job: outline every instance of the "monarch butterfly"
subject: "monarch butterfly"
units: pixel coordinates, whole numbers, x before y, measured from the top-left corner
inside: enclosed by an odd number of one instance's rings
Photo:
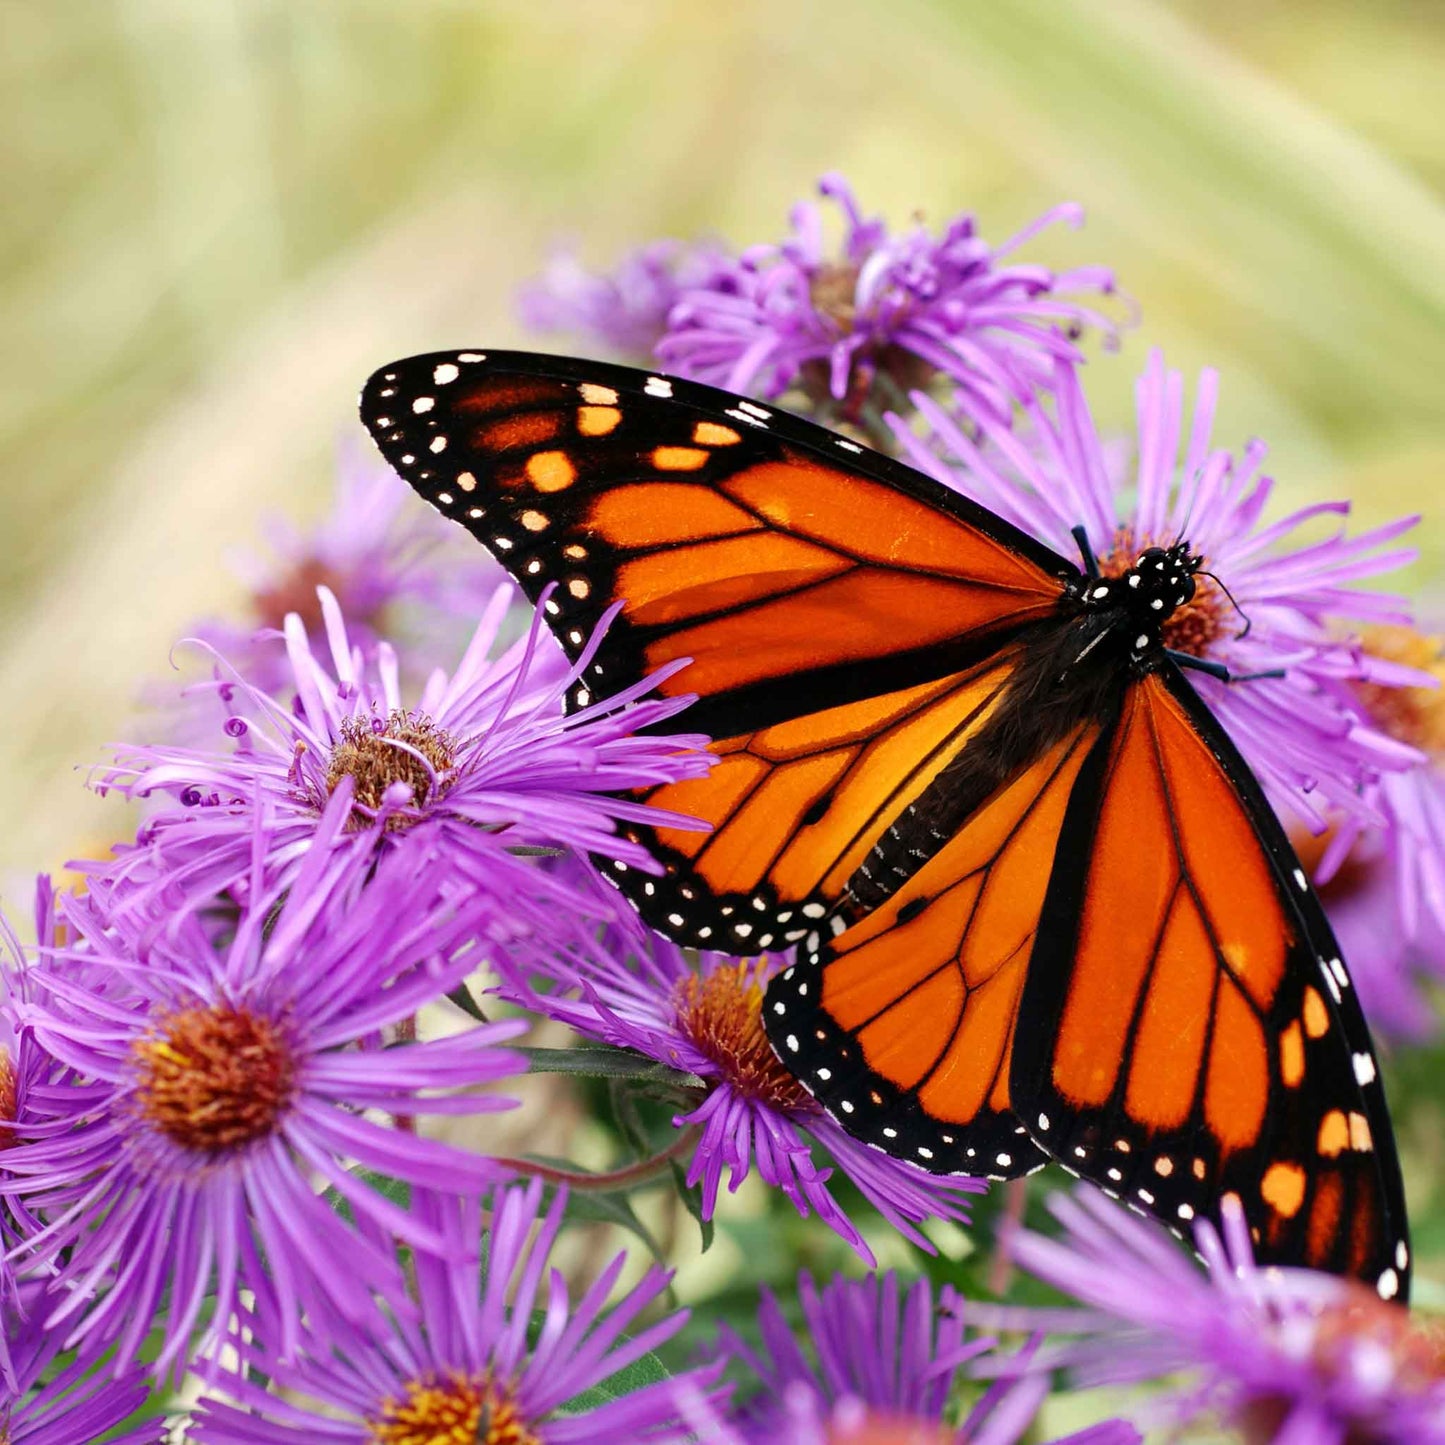
[[[418,356],[380,369],[363,389],[361,415],[387,460],[433,505],[468,528],[541,604],[563,648],[576,661],[604,611],[621,608],[569,705],[690,658],[660,684],[666,695],[697,694],[688,721],[714,739],[711,774],[653,789],[650,801],[709,822],[711,833],[637,829],[665,871],[654,879],[612,864],[612,876],[649,924],[681,943],[740,953],[802,945],[766,993],[764,1023],[777,1054],[848,1132],[932,1171],[1018,1177],[1053,1159],[1178,1229],[1238,1198],[1262,1258],[1360,1276],[1387,1298],[1408,1296],[1410,1259],[1399,1165],[1370,1037],[1327,921],[1256,780],[1163,643],[1162,623],[1191,597],[1200,560],[1184,542],[1145,549],[1121,576],[1103,577],[1085,544],[1081,567],[946,487],[847,438],[775,409],[698,384],[604,364],[539,355],[461,351]]]

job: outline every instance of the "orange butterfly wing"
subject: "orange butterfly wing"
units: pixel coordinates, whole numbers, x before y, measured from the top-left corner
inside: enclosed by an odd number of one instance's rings
[[[935,1171],[1013,1177],[1039,1167],[1046,1157],[1029,1139],[1013,1110],[1010,1076],[1020,1005],[1049,875],[1071,791],[1099,729],[1090,723],[1063,740],[978,808],[948,843],[882,904],[774,980],[766,998],[765,1021],[773,1046],[815,1096],[859,1138]]]
[[[413,358],[381,369],[363,390],[362,415],[385,456],[423,496],[474,533],[547,611],[554,632],[575,661],[608,608],[621,606],[571,703],[633,684],[662,667],[692,659],[659,684],[666,695],[698,694],[683,725],[711,735],[720,761],[710,778],[654,790],[647,801],[712,824],[712,835],[636,828],[667,870],[661,879],[611,870],[649,924],[683,942],[738,948],[784,946],[840,897],[848,876],[890,822],[964,744],[1005,678],[1010,643],[1056,608],[1072,564],[930,479],[803,420],[702,386],[595,363],[524,354],[459,352]]]
[[[1387,1299],[1407,1292],[1410,1260],[1397,1156],[1368,1032],[1327,922],[1266,800],[1226,735],[1177,670],[1169,666],[1129,685],[1118,721],[1081,770],[1069,805],[1020,1009],[1020,1030],[1035,1046],[1013,1058],[1012,1097],[1037,1142],[1071,1169],[1180,1228],[1200,1216],[1218,1217],[1218,1202],[1229,1193],[1240,1198],[1261,1258],[1367,1277]]]

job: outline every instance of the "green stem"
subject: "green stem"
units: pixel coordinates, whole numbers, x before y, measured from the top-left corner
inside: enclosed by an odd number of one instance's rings
[[[692,1150],[702,1129],[695,1124],[682,1129],[671,1143],[658,1153],[615,1170],[597,1173],[580,1170],[569,1170],[525,1158],[499,1158],[495,1162],[517,1173],[540,1178],[549,1183],[584,1192],[620,1192],[649,1181],[666,1170],[671,1162]]]
[[[591,1077],[634,1080],[671,1084],[683,1089],[696,1089],[704,1086],[704,1081],[696,1075],[678,1070],[623,1049],[601,1048],[559,1049],[532,1047],[521,1047],[514,1050],[527,1058],[529,1072],[570,1074]]]

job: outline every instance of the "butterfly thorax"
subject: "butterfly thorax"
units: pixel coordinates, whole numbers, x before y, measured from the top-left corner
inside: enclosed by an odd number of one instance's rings
[[[1182,542],[1169,548],[1147,547],[1131,567],[1115,577],[1081,577],[1067,585],[1054,618],[1032,627],[986,724],[885,833],[849,881],[848,892],[858,909],[872,909],[895,891],[952,837],[976,808],[1082,725],[1092,722],[1104,726],[1116,713],[1130,677],[1160,665],[1165,657],[1164,626],[1177,609],[1186,605],[1194,594],[1194,574],[1202,561]]]

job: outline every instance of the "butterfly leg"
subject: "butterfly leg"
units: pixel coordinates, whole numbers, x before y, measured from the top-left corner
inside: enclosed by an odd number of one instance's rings
[[[1071,529],[1071,534],[1074,538],[1079,548],[1086,574],[1091,579],[1097,579],[1100,575],[1097,560],[1089,543],[1085,527],[1080,523]]]
[[[1244,674],[1233,673],[1224,664],[1173,649],[1166,649],[1166,655],[1181,668],[1201,671],[1222,681],[1235,683],[1265,679],[1277,679],[1287,675],[1282,668]]]

